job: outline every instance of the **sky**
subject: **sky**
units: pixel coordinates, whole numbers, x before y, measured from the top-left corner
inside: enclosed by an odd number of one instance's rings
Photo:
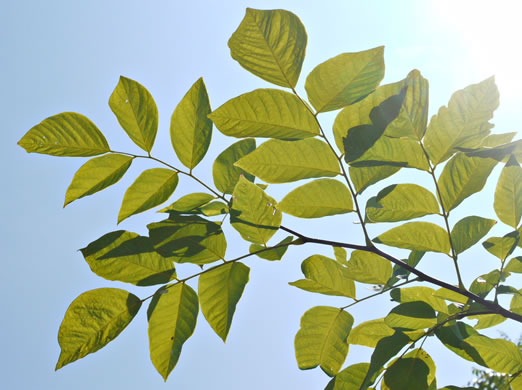
[[[270,85],[241,68],[230,56],[227,41],[242,19],[247,7],[263,9],[283,8],[298,14],[308,33],[306,56],[297,90],[303,97],[305,76],[318,64],[342,52],[354,52],[385,45],[386,83],[403,79],[411,69],[419,69],[430,82],[430,116],[446,103],[453,92],[495,74],[502,101],[493,121],[497,132],[518,131],[521,81],[519,43],[521,24],[514,18],[521,13],[517,2],[420,1],[230,1],[226,2],[136,1],[7,0],[0,3],[1,69],[0,109],[2,121],[1,163],[2,200],[0,204],[3,269],[0,281],[2,319],[0,349],[1,387],[7,389],[204,389],[322,389],[330,379],[319,369],[300,372],[294,358],[293,341],[302,313],[316,305],[342,306],[347,300],[304,292],[287,284],[301,277],[300,262],[313,253],[333,256],[331,249],[309,246],[291,249],[280,263],[251,258],[245,263],[251,268],[250,281],[238,306],[226,345],[215,335],[200,313],[194,335],[184,345],[180,360],[166,384],[151,364],[148,353],[146,317],[144,307],[125,331],[105,348],[55,372],[54,368],[59,352],[56,334],[68,304],[82,292],[101,287],[125,288],[143,298],[156,290],[107,281],[92,274],[78,250],[109,231],[123,229],[146,234],[146,224],[162,218],[152,210],[115,225],[123,193],[143,169],[157,167],[149,162],[136,163],[120,182],[103,192],[62,207],[65,193],[73,174],[86,160],[29,154],[15,144],[33,126],[49,116],[69,110],[87,115],[105,134],[110,144],[121,150],[134,152],[138,150],[121,130],[107,103],[120,75],[134,79],[149,89],[158,106],[161,123],[153,154],[179,165],[171,147],[168,129],[173,109],[198,77],[204,78],[213,109],[239,94]],[[311,221],[284,216],[284,224],[306,234],[334,240],[363,243],[361,234],[352,214]],[[465,385],[471,378],[471,366],[431,339],[424,345],[436,362],[439,388],[446,384]],[[461,262],[466,283],[498,265],[482,248],[475,248]],[[462,213],[493,217],[492,198],[494,179],[489,180],[484,193],[464,201]],[[384,316],[390,309],[388,295],[355,306],[352,312],[357,323]],[[215,129],[209,153],[194,173],[211,184],[211,166],[216,156],[232,142]],[[421,269],[454,284],[453,269],[447,258],[434,255],[422,261]],[[227,257],[234,258],[248,250],[230,230],[224,231],[230,235]],[[370,358],[371,349],[351,346],[346,365]],[[520,334],[520,325],[509,320],[497,328],[516,340]],[[182,179],[172,199],[203,188]],[[289,185],[271,185],[267,192],[279,201],[288,191]],[[420,173],[410,171],[396,180],[424,183]],[[324,128],[332,127],[334,113],[320,117]],[[178,267],[182,276],[198,271],[195,266]],[[501,235],[508,231],[498,224],[490,234]],[[391,226],[372,226],[372,236]],[[361,286],[360,295],[372,292]],[[499,338],[497,330],[486,334]],[[406,252],[389,250],[401,257]]]

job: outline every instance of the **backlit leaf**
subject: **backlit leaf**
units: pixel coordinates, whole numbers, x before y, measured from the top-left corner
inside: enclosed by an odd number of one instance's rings
[[[432,223],[424,222],[409,222],[391,229],[375,238],[374,242],[400,248],[422,251],[431,251],[445,253],[449,253],[450,246],[447,232],[439,226]]]
[[[247,8],[246,14],[239,27],[233,34],[228,42],[232,57],[244,68],[255,75],[267,81],[280,86],[293,88],[296,84],[300,73],[305,54],[307,39],[306,31],[298,17],[289,11],[281,10],[259,10]]]
[[[121,75],[119,81],[109,100],[109,106],[117,118],[121,126],[136,145],[147,152],[150,152],[154,143],[158,128],[158,112],[157,107],[152,96],[147,89],[137,82]]]
[[[444,288],[439,288],[439,289],[434,292],[433,291],[433,296],[437,297],[454,302],[465,304],[467,303],[469,298],[463,295],[448,289]]]
[[[440,341],[449,349],[464,359],[469,361],[473,361],[473,357],[477,357],[476,351],[467,344],[466,345],[465,340],[473,335],[477,335],[478,333],[474,328],[467,324],[460,321],[458,321],[454,324],[435,328],[435,334]]]
[[[202,312],[210,325],[218,335],[225,342],[229,331],[237,304],[249,279],[249,267],[238,262],[218,266],[202,274],[199,279],[198,290],[199,298]]]
[[[473,348],[478,353],[479,359],[474,359],[475,362],[489,368],[501,373],[515,374],[522,369],[522,355],[518,347],[512,342],[502,339],[494,339],[482,335],[476,334],[465,339],[465,343]]]
[[[360,390],[361,386],[363,383],[369,368],[370,364],[368,363],[358,363],[348,367],[344,369],[335,376],[329,383],[325,390]]]
[[[396,301],[401,303],[414,302],[423,302],[427,303],[430,307],[439,312],[448,313],[448,309],[446,304],[444,300],[434,295],[436,291],[431,288],[423,286],[416,286],[407,288],[393,289],[390,294],[392,298]]]
[[[249,174],[240,168],[235,166],[234,163],[246,155],[254,151],[256,147],[256,143],[255,139],[243,139],[233,144],[223,151],[216,159],[213,165],[213,171],[212,169],[214,183],[217,189],[222,192],[230,195],[242,174],[247,180],[254,182],[254,176]]]
[[[392,166],[385,166],[363,167],[359,167],[349,166],[349,172],[350,178],[354,185],[357,194],[361,194],[366,188],[394,174],[400,170],[400,167]]]
[[[281,139],[299,139],[316,136],[320,134],[319,124],[311,112],[296,95],[278,89],[258,89],[230,100],[209,115],[209,117],[223,134],[239,138],[246,137],[265,137]]]
[[[515,313],[522,315],[522,289],[520,290],[519,290],[517,294],[514,294],[510,304],[510,310]]]
[[[495,193],[494,206],[496,214],[502,222],[516,229],[520,222],[522,211],[522,169],[515,158],[511,155],[507,163],[503,169],[499,178]]]
[[[210,104],[205,85],[201,77],[192,86],[177,106],[171,117],[170,130],[171,141],[176,154],[178,158],[185,166],[191,170],[202,160],[206,153],[211,142],[212,130],[212,121],[207,117],[211,110]]]
[[[347,259],[347,250],[341,247],[333,247],[333,249],[336,261],[340,263],[341,264],[346,265],[348,260]]]
[[[278,204],[278,208],[283,212],[297,217],[306,218],[318,218],[331,215],[342,214],[354,211],[352,197],[347,187],[342,183],[333,179],[318,179],[298,187],[285,196]]]
[[[132,215],[140,213],[156,206],[166,201],[174,191],[178,183],[178,173],[172,170],[161,168],[154,168],[143,171],[134,182],[127,190],[124,195],[118,218],[118,223]]]
[[[522,273],[522,256],[518,256],[511,259],[507,265],[504,269],[507,272]]]
[[[390,336],[394,334],[394,330],[384,323],[384,319],[380,319],[372,320],[364,322],[352,329],[348,338],[348,343],[366,346],[373,348],[375,348],[380,339]]]
[[[414,390],[428,390],[428,381],[429,367],[424,361],[418,358],[404,357],[398,360],[389,367],[386,370],[383,380],[383,386],[389,389]]]
[[[71,112],[66,112],[49,117],[40,123],[32,128],[19,140],[18,145],[25,149],[29,153],[33,153],[47,154],[55,156],[84,157],[95,156],[109,152],[110,148],[104,136],[94,123],[84,116],[80,114]]]
[[[497,221],[476,216],[468,216],[460,220],[456,223],[451,231],[451,237],[453,246],[457,254],[461,253],[467,249],[474,245],[484,237],[496,223]]]
[[[110,154],[93,158],[86,162],[76,173],[71,183],[68,188],[66,193],[64,206],[75,200],[95,193],[102,190],[119,181],[128,169],[133,161],[132,157],[119,154]]]
[[[257,252],[262,250],[263,251],[255,254],[259,257],[266,260],[273,261],[280,260],[286,252],[288,248],[288,244],[290,244],[293,240],[293,236],[288,236],[277,244],[271,249],[265,250],[262,249],[271,248],[269,247],[265,247],[261,245],[256,244],[252,244],[249,249],[249,252],[252,253]]]
[[[154,296],[150,304],[147,312],[148,316],[148,329],[150,356],[153,364],[165,381],[172,370],[177,364],[183,345],[192,334],[195,328],[199,310],[198,297],[192,288],[184,283],[176,284],[160,288]]]
[[[134,295],[124,290],[112,288],[102,288],[85,292],[75,299],[68,308],[61,324],[58,334],[58,339],[61,349],[60,356],[56,365],[56,370],[68,364],[100,349],[119,335],[131,321],[137,313],[141,306],[141,300]]]
[[[332,177],[338,175],[340,171],[339,163],[335,155],[326,143],[320,140],[313,138],[303,139],[305,140],[293,141],[270,140],[262,144],[253,152],[240,159],[235,165],[250,173],[268,183],[285,183],[307,178],[326,177]]]
[[[351,104],[361,99],[373,91],[384,77],[384,61],[383,57],[384,47],[380,46],[373,49],[355,53],[344,53],[330,59],[314,68],[306,80],[305,87],[309,100],[318,113],[335,110]]]
[[[377,284],[385,284],[392,275],[392,267],[390,262],[382,257],[370,252],[358,250],[351,251],[350,259],[346,265],[348,277],[362,283]]]
[[[517,245],[520,239],[517,231],[508,234],[503,237],[491,237],[482,243],[483,247],[489,252],[498,258],[503,261],[513,252]]]
[[[495,147],[501,145],[506,144],[512,141],[512,140],[517,133],[515,132],[510,132],[512,133],[491,134],[486,137],[483,141],[480,146],[483,147]]]
[[[412,330],[429,328],[437,324],[435,312],[431,306],[424,302],[420,301],[412,302],[402,303],[391,310],[384,320],[385,324],[392,328],[412,329]]]
[[[296,335],[295,340],[295,349],[296,357],[299,368],[303,370],[310,369],[320,366],[327,375],[332,376],[338,373],[345,359],[348,352],[348,347],[347,338],[350,332],[353,322],[353,317],[345,311],[334,307],[318,306],[307,311],[301,319],[300,329]]]
[[[181,197],[169,206],[160,210],[159,212],[169,212],[186,213],[206,204],[216,197],[212,195],[207,193],[192,193]]]
[[[507,319],[503,316],[498,314],[481,314],[483,315],[469,316],[468,319],[473,320],[478,320],[477,324],[473,327],[476,329],[486,329],[497,325],[504,322]]]
[[[485,298],[496,286],[501,280],[501,275],[499,270],[494,270],[486,274],[482,275],[478,277],[474,280],[470,286],[469,291],[481,297],[481,298]]]

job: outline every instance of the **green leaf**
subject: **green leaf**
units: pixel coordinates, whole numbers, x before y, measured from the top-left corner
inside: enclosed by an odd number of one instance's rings
[[[438,180],[438,185],[445,210],[448,212],[456,207],[465,199],[471,195],[482,190],[491,172],[497,163],[497,161],[487,158],[469,157],[462,153],[457,153],[445,166]]]
[[[443,253],[448,253],[450,250],[450,246],[447,232],[439,226],[432,223],[424,222],[410,222],[394,228],[373,239],[374,242],[395,247],[420,251],[431,251]]]
[[[344,369],[335,376],[329,383],[325,390],[360,390],[361,386],[363,383],[369,368],[370,364],[368,363],[358,363],[348,367]]]
[[[444,288],[440,288],[434,292],[433,296],[445,299],[454,302],[465,304],[468,302],[468,298],[465,296],[448,289]]]
[[[47,118],[37,125],[32,128],[19,140],[18,145],[25,149],[29,153],[33,153],[47,154],[55,156],[82,157],[87,157],[99,155],[109,152],[110,148],[104,136],[94,123],[84,116],[80,114],[71,112],[65,112]]]
[[[231,212],[231,224],[241,235],[246,240],[256,244],[266,244],[271,237],[276,233],[279,228],[282,217],[281,211],[277,209],[275,200],[269,196],[260,188],[243,177],[241,177],[233,192],[233,202]]]
[[[466,344],[465,340],[473,335],[479,334],[478,332],[469,325],[459,321],[454,324],[435,328],[435,334],[440,341],[449,349],[464,359],[470,361],[474,361],[472,356],[476,357],[477,355],[476,351],[467,344]]]
[[[96,352],[118,336],[132,320],[141,306],[141,300],[134,295],[124,290],[112,288],[103,288],[88,291],[82,294],[73,301],[67,310],[58,333],[58,341],[62,349],[56,366],[56,370],[91,353]]]
[[[239,180],[239,178],[242,174],[247,180],[254,182],[254,176],[249,174],[240,168],[235,166],[233,164],[246,155],[254,151],[256,147],[256,143],[255,139],[243,139],[233,144],[223,151],[216,159],[213,165],[213,180],[217,189],[225,194],[232,194],[235,186]]]
[[[384,320],[385,324],[392,328],[411,329],[409,330],[424,329],[429,328],[437,324],[435,312],[431,306],[424,302],[420,301],[414,301],[400,304],[391,310]]]
[[[259,257],[266,260],[273,261],[280,260],[286,252],[288,248],[288,244],[290,244],[293,240],[293,236],[288,236],[273,247],[269,249],[271,247],[265,247],[261,245],[256,244],[252,244],[249,249],[249,252],[252,253],[257,252],[264,249],[268,249],[263,251],[255,254]]]
[[[167,283],[176,277],[175,269],[172,263],[155,251],[148,237],[144,237],[132,232],[122,231],[117,231],[106,234],[90,244],[85,248],[81,249],[82,254],[94,273],[106,279],[130,283],[140,286],[147,286],[156,284]]]
[[[515,313],[522,315],[522,289],[520,290],[519,290],[517,294],[514,295],[511,301],[510,306],[510,310]]]
[[[416,302],[423,302],[428,304],[432,308],[436,311],[444,313],[448,313],[448,308],[444,300],[440,298],[435,295],[436,291],[431,288],[422,286],[418,286],[414,287],[405,288],[397,289],[393,289],[390,294],[393,299],[394,300],[401,303]]]
[[[147,312],[149,325],[148,330],[150,353],[152,362],[157,370],[166,382],[168,376],[177,363],[184,343],[192,335],[196,325],[197,317],[199,310],[197,294],[191,287],[184,283],[179,283],[160,288],[155,294],[150,304]]]
[[[210,325],[221,339],[225,342],[229,331],[237,304],[249,279],[249,267],[239,262],[235,262],[217,266],[202,274],[199,279],[198,290],[201,310]]]
[[[507,163],[503,169],[499,178],[495,194],[494,203],[494,207],[496,214],[502,222],[516,229],[521,220],[522,210],[522,169],[513,155],[511,155]]]
[[[504,269],[506,272],[521,273],[522,273],[522,256],[518,256],[511,259],[507,265]]]
[[[174,191],[178,183],[178,173],[172,170],[161,168],[155,168],[143,171],[134,182],[127,190],[124,195],[118,218],[118,224],[130,216],[140,213],[156,206],[166,201]]]
[[[137,82],[121,75],[119,81],[109,100],[109,106],[117,118],[121,126],[135,144],[147,152],[151,151],[155,140],[158,128],[158,112],[157,107],[152,96],[147,89]]]
[[[320,366],[327,375],[332,376],[338,373],[347,355],[349,347],[346,341],[351,329],[353,322],[353,317],[348,313],[335,307],[317,306],[307,311],[301,319],[300,328],[295,338],[295,349],[296,357],[299,368],[303,370],[310,369]]]
[[[491,126],[488,122],[493,117],[493,112],[498,106],[498,92],[493,76],[478,84],[471,85],[454,93],[451,98],[447,107],[441,107],[438,113],[431,120],[426,133],[424,144],[432,162],[436,165],[448,159],[454,152],[455,148],[461,146],[475,137],[479,145],[487,134]]]
[[[469,291],[481,297],[481,298],[485,298],[493,288],[495,288],[497,284],[501,281],[501,275],[499,270],[494,270],[486,274],[482,275],[478,277],[474,280],[470,286]]]
[[[393,274],[391,278],[386,283],[388,286],[392,286],[400,280],[406,279],[410,276],[410,272],[398,264],[394,264],[393,269]],[[402,259],[406,264],[414,268],[419,264],[425,253],[426,252],[420,251],[411,251],[407,259]]]
[[[253,152],[240,159],[234,166],[241,168],[268,183],[283,183],[296,181],[301,179],[323,177],[334,177],[340,173],[339,163],[335,155],[326,143],[320,140],[312,138],[296,141],[269,140],[261,145]]]
[[[451,238],[456,254],[459,254],[474,245],[484,237],[496,223],[497,221],[476,216],[468,216],[463,218],[456,223],[451,231]]]
[[[219,224],[211,221],[206,220],[198,216],[188,216],[172,215],[169,219],[148,225],[150,239],[156,249],[161,255],[179,263],[207,264],[224,258],[227,244],[224,234]]]
[[[486,137],[483,141],[480,146],[483,147],[494,147],[502,145],[511,142],[514,137],[518,133],[514,132],[509,133],[493,134],[492,134]]]
[[[133,157],[117,154],[109,154],[91,159],[84,164],[76,173],[66,192],[64,207],[73,201],[100,191],[119,181],[128,169],[133,161]]]
[[[343,265],[347,265],[347,250],[341,247],[333,247],[333,249],[336,261],[341,264]]]
[[[351,252],[350,259],[346,265],[348,277],[362,283],[375,284],[385,284],[392,275],[392,267],[389,261],[376,254],[370,252],[359,250],[355,250]]]
[[[349,166],[349,172],[350,178],[354,185],[357,194],[361,194],[365,189],[374,184],[394,174],[400,170],[400,167],[392,166],[357,167]]]
[[[300,139],[320,135],[320,127],[315,117],[296,95],[278,89],[258,89],[230,100],[209,115],[209,117],[223,134],[239,138],[246,137],[265,137],[281,139]]]
[[[376,89],[384,76],[384,47],[380,46],[373,49],[355,53],[344,53],[330,59],[314,68],[306,80],[305,87],[309,100],[318,113],[335,110],[357,102]]]
[[[501,373],[515,374],[522,369],[522,355],[518,347],[512,342],[502,339],[493,339],[482,335],[476,334],[465,339],[465,343],[473,348],[479,354],[479,359],[474,359],[475,362],[489,368]]]
[[[354,211],[352,197],[347,187],[342,183],[333,179],[318,179],[298,187],[285,196],[278,204],[278,208],[283,212],[297,217],[306,218],[318,218],[331,215],[342,214]]]
[[[473,327],[476,329],[485,329],[490,328],[504,322],[507,319],[503,316],[498,314],[481,314],[483,315],[469,316],[468,319],[473,320],[478,320],[477,324]]]
[[[259,10],[247,8],[245,16],[237,30],[232,35],[228,42],[232,57],[245,69],[264,80],[280,86],[294,88],[298,80],[305,54],[307,39],[307,35],[304,27],[298,17],[289,11],[281,10]]]
[[[482,243],[483,247],[489,252],[498,258],[503,262],[515,249],[520,239],[517,231],[508,234],[503,237],[491,237]]]
[[[327,257],[320,255],[312,255],[303,261],[301,265],[301,269],[304,275],[308,279],[289,283],[291,285],[309,291],[329,295],[350,297],[355,299],[355,284],[344,267],[337,262]]]
[[[205,85],[202,78],[199,78],[192,86],[177,106],[172,115],[170,126],[170,133],[172,145],[177,156],[181,163],[191,170],[202,160],[206,153],[211,142],[212,130],[212,121],[207,117],[211,111],[210,103]]]
[[[177,200],[169,206],[160,210],[159,212],[165,212],[186,213],[198,208],[208,203],[216,197],[207,193],[192,193],[187,195],[183,196]]]
[[[407,220],[430,214],[439,214],[439,208],[438,202],[432,193],[426,189],[416,184],[395,184],[387,187],[380,191],[377,196],[372,202],[368,201],[366,208],[366,216],[370,222],[393,222]]]
[[[468,149],[470,148],[459,147],[455,149],[465,152],[469,157],[491,158],[499,162],[508,160],[510,155],[513,154],[516,158],[520,158],[519,153],[522,149],[522,140],[519,140],[506,144],[490,148],[483,148],[481,147]]]
[[[409,358],[405,357],[398,360],[389,367],[387,369],[383,379],[383,385],[390,389],[413,390],[428,390],[428,383],[429,367],[424,361],[418,358]]]
[[[195,210],[198,212],[201,212],[203,215],[208,216],[215,216],[229,213],[229,209],[227,205],[227,204],[224,203],[219,201],[215,201],[204,205]]]
[[[382,318],[380,319],[372,320],[364,322],[352,329],[348,338],[348,343],[366,346],[373,348],[376,348],[377,344],[382,338],[390,336],[394,334],[394,330],[384,323],[384,319]]]

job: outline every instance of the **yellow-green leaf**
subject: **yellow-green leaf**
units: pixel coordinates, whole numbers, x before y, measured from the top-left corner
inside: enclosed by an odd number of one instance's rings
[[[347,250],[341,247],[333,247],[333,249],[336,261],[341,264],[346,265],[348,261],[347,258]]]
[[[254,253],[260,251],[262,252],[256,253],[257,256],[263,259],[271,261],[281,260],[281,259],[286,252],[290,243],[293,241],[294,237],[292,236],[288,236],[273,247],[266,247],[262,245],[256,244],[252,244],[249,249],[249,253]]]
[[[171,261],[165,258],[155,251],[148,237],[144,237],[132,232],[122,231],[116,231],[107,234],[90,244],[85,248],[81,249],[82,254],[94,273],[106,279],[130,283],[140,286],[147,286],[157,284],[167,283],[176,277],[175,269]]]
[[[385,324],[392,328],[412,329],[412,330],[429,328],[437,324],[435,312],[431,306],[424,302],[420,301],[412,302],[402,303],[391,310],[384,320]]]
[[[385,284],[392,275],[392,266],[389,261],[373,253],[359,250],[351,251],[350,259],[347,264],[348,277],[362,283],[375,284]]]
[[[483,147],[494,147],[502,145],[511,142],[514,137],[518,133],[514,132],[510,132],[512,133],[491,134],[486,137],[482,142],[480,146]]]
[[[480,314],[482,315],[470,316],[467,318],[470,320],[478,320],[477,324],[473,327],[476,329],[485,329],[490,328],[504,322],[507,318],[503,316],[498,314]]]
[[[149,324],[148,329],[150,355],[152,362],[157,370],[166,382],[168,376],[177,363],[184,343],[192,335],[196,325],[197,317],[199,311],[198,298],[197,294],[191,287],[184,283],[178,283],[178,284],[166,286],[159,289],[154,296],[147,311]]]
[[[72,181],[67,190],[65,197],[64,207],[73,201],[100,191],[119,181],[131,165],[133,159],[132,157],[119,154],[109,154],[91,159],[84,164],[75,174]]]
[[[212,171],[214,183],[217,189],[225,194],[232,194],[233,190],[239,179],[240,175],[242,175],[248,180],[254,182],[254,176],[249,174],[240,168],[233,165],[241,158],[255,150],[256,147],[256,143],[255,139],[243,139],[233,144],[223,151],[215,160]]]
[[[522,273],[522,256],[518,256],[511,259],[505,268],[506,273],[507,272]]]
[[[489,252],[498,258],[503,262],[515,249],[520,239],[517,231],[505,235],[504,237],[491,237],[482,243],[483,247]]]
[[[56,367],[56,370],[68,364],[100,349],[119,335],[131,321],[137,313],[142,303],[138,297],[124,290],[112,288],[102,288],[85,292],[75,299],[68,308],[59,329],[58,336],[61,351]]]
[[[47,154],[55,156],[82,157],[87,157],[99,155],[109,152],[110,148],[104,136],[94,123],[84,116],[80,114],[71,112],[65,112],[47,118],[40,123],[29,130],[19,141],[18,145],[25,149],[29,153],[33,153]]]
[[[210,104],[206,88],[202,78],[199,78],[192,86],[180,102],[172,114],[170,126],[170,131],[171,141],[176,154],[181,163],[191,170],[202,160],[206,153],[211,142],[212,128],[212,121],[207,117],[211,110]]]
[[[434,195],[426,189],[416,184],[395,184],[387,187],[380,191],[376,197],[368,201],[366,208],[366,216],[370,222],[394,222],[412,219],[426,215],[439,213],[439,205]]]
[[[134,182],[127,190],[124,196],[118,217],[118,223],[132,215],[140,213],[156,206],[166,201],[174,191],[178,183],[178,173],[172,170],[161,168],[155,168],[143,171]]]
[[[348,313],[335,307],[317,306],[307,311],[301,319],[300,329],[296,335],[295,340],[295,349],[296,357],[299,368],[303,370],[310,369],[320,366],[327,375],[332,376],[338,373],[347,355],[349,346],[346,340],[350,332],[353,322],[353,317]]]
[[[384,166],[364,167],[359,167],[349,166],[349,172],[350,178],[354,185],[357,194],[361,194],[366,188],[398,172],[402,168],[395,166],[390,166],[382,165]]]
[[[522,289],[520,290],[519,290],[517,294],[514,294],[510,304],[510,310],[515,313],[522,315]]]
[[[391,229],[375,238],[374,242],[400,248],[422,251],[431,251],[445,253],[449,253],[450,246],[447,232],[439,226],[432,223],[424,222],[410,222]]]
[[[202,274],[199,279],[198,290],[199,298],[202,312],[210,325],[221,339],[225,342],[229,331],[237,304],[249,279],[249,267],[238,262],[218,266]]]
[[[159,212],[169,212],[184,213],[189,212],[195,209],[208,203],[216,197],[212,195],[207,193],[192,193],[181,197],[169,206],[160,210]]]
[[[384,323],[384,319],[383,318],[379,319],[363,322],[352,329],[348,338],[348,343],[366,346],[373,348],[375,348],[380,339],[390,336],[394,334],[394,330]]]
[[[312,138],[296,141],[269,140],[261,145],[253,152],[240,159],[235,165],[250,173],[268,183],[285,183],[307,178],[328,177],[334,177],[340,173],[339,163],[335,155],[326,143],[320,140]]]
[[[518,347],[512,342],[502,339],[494,339],[482,335],[476,334],[465,339],[465,343],[473,348],[478,355],[472,359],[477,363],[501,373],[515,374],[522,369],[522,355]]]
[[[497,163],[494,159],[475,157],[469,157],[462,153],[457,153],[445,166],[438,180],[438,184],[442,200],[444,207],[447,212],[455,208],[465,199],[473,194],[482,190],[491,172]]]
[[[309,100],[317,112],[332,111],[347,106],[360,100],[373,91],[384,77],[384,47],[380,46],[373,49],[355,53],[343,53],[322,63],[313,69],[306,79],[305,87]]]
[[[463,304],[467,303],[469,298],[465,296],[448,289],[444,288],[440,288],[432,294],[436,297],[442,298],[446,300]]]
[[[344,369],[332,378],[325,390],[360,390],[363,383],[366,377],[370,364],[368,363],[358,363],[348,367]]]
[[[316,136],[320,134],[319,124],[314,116],[298,97],[293,94],[278,89],[258,89],[230,100],[211,113],[209,117],[223,134],[239,138],[248,137],[265,137],[281,139],[299,139]]]
[[[278,204],[278,208],[283,212],[297,217],[306,218],[318,218],[331,215],[342,214],[354,211],[352,197],[347,187],[342,183],[333,179],[318,179],[298,187],[285,196]]]
[[[488,233],[492,227],[496,224],[495,220],[488,219],[476,216],[468,216],[460,220],[456,223],[451,231],[451,238],[454,249],[457,254],[461,253],[467,249],[474,245]]]
[[[398,302],[403,303],[420,301],[426,303],[436,311],[444,313],[448,313],[448,308],[444,300],[434,294],[437,292],[431,288],[423,286],[416,286],[407,288],[393,289],[390,294],[393,299]]]
[[[408,357],[404,357],[397,360],[387,368],[383,379],[383,383],[381,388],[386,389],[417,390],[428,390],[428,377],[430,370],[427,363],[418,358]]]
[[[231,224],[242,236],[246,240],[256,244],[266,244],[271,237],[276,233],[279,228],[282,217],[281,211],[277,209],[275,200],[269,196],[260,188],[243,177],[241,177],[234,190],[233,195],[233,202],[231,212]]]
[[[259,10],[247,8],[245,16],[237,30],[232,35],[228,42],[232,58],[237,61],[244,68],[255,75],[267,81],[280,86],[292,88],[296,85],[300,73],[306,50],[307,36],[305,29],[298,17],[289,11],[281,10]]]
[[[511,155],[507,163],[503,169],[499,178],[495,193],[494,204],[494,210],[501,221],[510,226],[516,229],[521,220],[522,210],[522,169],[513,155]]]
[[[488,121],[492,118],[494,110],[499,106],[499,95],[493,76],[478,84],[471,85],[454,93],[451,98],[447,107],[441,107],[436,115],[432,117],[425,136],[424,144],[432,162],[436,165],[448,159],[454,152],[455,148],[465,144],[470,148],[469,141],[476,138],[477,147],[488,134],[491,126]]]

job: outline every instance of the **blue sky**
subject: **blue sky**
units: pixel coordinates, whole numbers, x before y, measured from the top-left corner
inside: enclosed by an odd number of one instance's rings
[[[266,9],[283,8],[298,14],[308,32],[308,45],[298,90],[304,96],[304,77],[318,64],[342,52],[353,52],[385,45],[386,82],[398,81],[416,67],[430,82],[431,115],[457,90],[496,74],[502,100],[494,120],[498,132],[518,131],[521,79],[517,72],[520,25],[512,20],[520,12],[515,2],[497,2],[494,9],[481,2],[357,1],[231,1],[227,2],[133,1],[56,1],[19,0],[0,3],[0,50],[2,61],[0,104],[2,115],[1,180],[4,184],[0,206],[3,268],[0,285],[2,300],[1,387],[8,389],[204,389],[323,389],[329,379],[319,370],[298,371],[293,352],[293,341],[301,315],[313,305],[343,305],[344,300],[307,293],[286,284],[301,277],[300,262],[312,253],[332,255],[328,248],[305,247],[291,250],[280,264],[250,258],[251,277],[237,311],[226,345],[215,335],[200,314],[195,334],[185,345],[179,362],[165,385],[148,358],[145,309],[117,339],[101,350],[54,373],[59,347],[55,336],[68,304],[82,292],[99,287],[121,287],[145,297],[155,290],[105,281],[91,273],[78,250],[108,232],[120,228],[145,234],[145,224],[162,216],[150,212],[132,217],[116,228],[118,209],[124,192],[141,170],[155,166],[146,162],[137,163],[120,183],[104,191],[62,208],[65,191],[71,179],[84,160],[27,154],[15,144],[28,130],[46,117],[65,111],[80,112],[93,120],[117,149],[132,152],[137,150],[121,129],[106,103],[121,74],[145,85],[155,98],[160,114],[160,128],[153,153],[177,164],[167,131],[173,109],[196,79],[204,77],[213,109],[240,93],[271,86],[241,68],[229,55],[227,40],[243,18],[246,7]],[[315,223],[285,217],[285,224],[304,233],[342,241],[363,242],[353,216],[332,217]],[[439,384],[465,384],[471,376],[471,367],[430,339],[425,346],[437,363]],[[462,260],[466,282],[498,265],[479,247]],[[375,301],[359,304],[352,313],[357,323],[385,315],[390,308],[387,295]],[[210,151],[195,173],[211,184],[210,167],[216,155],[232,142],[215,130]],[[434,256],[423,262],[421,268],[453,283],[452,265],[443,257]],[[464,203],[464,212],[493,217],[491,195],[475,195]],[[369,349],[352,347],[347,362],[352,363],[368,358]],[[520,325],[509,321],[498,327],[515,339],[519,337]],[[202,189],[185,180],[181,182],[173,197]],[[279,200],[289,190],[284,186],[270,186],[268,193]],[[231,258],[244,253],[247,246],[229,244],[227,255]],[[333,123],[334,114],[326,114],[321,118],[326,129]],[[198,269],[189,265],[179,273],[188,275]],[[423,180],[417,172],[400,180]],[[491,233],[500,235],[508,232],[499,225]],[[494,180],[490,180],[485,191],[494,189]]]

